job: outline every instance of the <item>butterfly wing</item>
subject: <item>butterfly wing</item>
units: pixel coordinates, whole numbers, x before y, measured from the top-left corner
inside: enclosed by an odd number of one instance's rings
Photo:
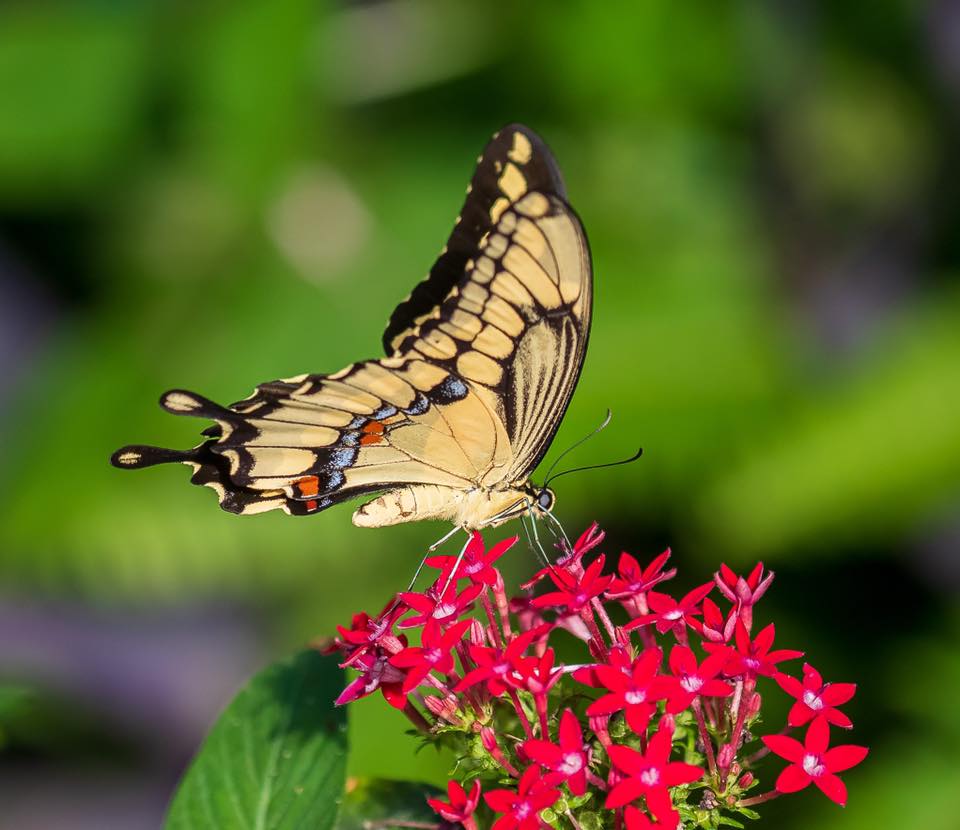
[[[245,515],[278,508],[295,515],[314,513],[351,498],[401,485],[428,484],[464,491],[491,469],[507,467],[510,443],[489,406],[460,379],[437,366],[415,357],[361,362],[332,375],[307,375],[260,385],[250,397],[226,408],[192,392],[177,390],[166,393],[159,403],[170,413],[212,419],[217,423],[204,432],[210,438],[191,450],[181,451],[138,445],[121,448],[111,458],[115,466],[131,469],[172,462],[188,463],[194,470],[192,482],[215,489],[224,510]]]
[[[524,482],[546,451],[572,395],[583,360],[589,328],[592,286],[588,249],[582,226],[563,198],[563,185],[552,157],[541,140],[528,129],[514,125],[496,134],[481,157],[461,217],[431,274],[395,311],[383,339],[391,357],[354,364],[333,375],[305,375],[260,385],[249,399],[224,407],[187,391],[167,392],[160,404],[171,413],[214,419],[206,441],[187,451],[129,445],[113,454],[113,465],[130,469],[170,462],[183,462],[194,468],[193,483],[214,488],[224,509],[241,514],[278,509],[297,515],[312,513],[357,496],[410,485],[432,485],[451,493]]]

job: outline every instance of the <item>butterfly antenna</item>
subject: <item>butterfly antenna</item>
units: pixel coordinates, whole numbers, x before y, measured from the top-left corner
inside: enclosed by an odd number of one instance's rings
[[[544,487],[548,486],[550,482],[564,475],[571,473],[604,468],[619,466],[631,463],[639,459],[643,455],[643,450],[641,446],[631,457],[617,461],[569,469],[561,472],[551,477],[545,482]]]
[[[553,471],[564,457],[587,441],[595,436],[608,426],[612,418],[612,412],[608,409],[605,417],[600,425],[585,436],[578,440],[572,445],[565,450],[556,458],[546,474],[545,478],[548,483],[550,479]]]
[[[535,545],[534,540],[527,523],[527,517],[524,513],[520,518],[523,529],[530,549],[541,563],[546,566],[550,564],[544,552]]]

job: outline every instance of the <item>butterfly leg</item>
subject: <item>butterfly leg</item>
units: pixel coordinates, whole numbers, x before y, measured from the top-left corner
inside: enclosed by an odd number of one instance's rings
[[[443,544],[455,535],[459,531],[464,528],[455,525],[449,532],[445,534],[438,540],[428,547],[428,552],[434,552]]]
[[[456,559],[452,568],[449,573],[440,593],[441,598],[445,593],[458,570],[468,547],[472,539],[472,533],[464,528],[456,528],[453,530],[463,530],[467,533],[467,538]],[[449,539],[452,533],[444,537]]]

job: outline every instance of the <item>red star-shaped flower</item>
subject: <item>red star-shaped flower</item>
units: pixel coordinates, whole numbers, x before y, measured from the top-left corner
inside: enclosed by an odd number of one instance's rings
[[[448,802],[435,798],[427,798],[428,805],[445,820],[449,822],[465,824],[469,822],[469,826],[475,826],[473,815],[478,805],[481,792],[481,782],[475,778],[468,795],[460,784],[452,780],[447,783]]]
[[[590,704],[586,711],[589,716],[607,715],[623,710],[629,727],[638,734],[645,734],[650,719],[656,710],[656,701],[670,696],[675,684],[674,679],[657,674],[663,659],[660,648],[655,647],[644,650],[627,673],[621,665],[614,666],[601,664],[589,668],[598,682],[608,689],[609,693]],[[578,674],[578,679],[587,677],[586,673]]]
[[[492,564],[502,557],[520,538],[515,536],[495,544],[489,551],[485,551],[482,537],[478,531],[474,531],[452,581],[467,578],[474,584],[493,585],[497,578],[497,571]],[[441,568],[444,582],[458,557],[444,555],[426,558],[426,564],[431,567]]]
[[[764,565],[760,561],[746,578],[739,576],[726,565],[721,563],[720,569],[714,576],[716,584],[721,592],[729,601],[745,606],[752,606],[764,595],[774,578],[774,573],[770,572],[764,577]]]
[[[606,593],[607,597],[611,599],[622,599],[631,598],[649,591],[652,587],[661,582],[672,578],[676,573],[676,569],[672,568],[665,572],[661,571],[671,555],[671,550],[668,548],[651,562],[645,569],[641,567],[635,558],[626,552],[622,552],[618,564],[618,576],[613,579]]]
[[[666,594],[654,591],[650,591],[647,596],[647,602],[650,609],[653,613],[639,616],[625,625],[624,629],[629,631],[646,624],[655,623],[658,632],[663,633],[675,627],[690,623],[690,619],[700,614],[699,603],[715,588],[712,581],[694,589],[684,596],[679,602]]]
[[[408,647],[390,658],[390,662],[393,666],[408,670],[401,689],[406,695],[415,688],[433,670],[445,675],[452,671],[454,664],[451,652],[471,623],[470,619],[457,622],[444,633],[439,623],[431,618],[423,629],[421,647]]]
[[[400,595],[404,603],[419,614],[407,618],[398,624],[399,629],[423,625],[431,619],[444,624],[451,623],[467,611],[471,604],[484,589],[484,584],[472,584],[458,594],[456,590],[456,581],[443,576],[425,593],[405,592]],[[446,582],[442,595],[440,595],[440,586]]]
[[[829,749],[829,725],[825,718],[817,717],[807,730],[804,743],[783,735],[764,736],[762,740],[773,753],[791,762],[780,774],[775,785],[776,790],[782,793],[790,793],[804,789],[812,782],[829,798],[842,806],[846,804],[847,794],[846,787],[837,774],[858,765],[868,753],[866,746],[844,745]]]
[[[593,598],[604,592],[612,580],[612,575],[600,575],[606,561],[602,554],[587,567],[582,575],[578,577],[566,570],[556,569],[550,571],[549,576],[559,590],[536,597],[532,603],[538,607],[561,607],[573,612],[578,612],[590,603]]]
[[[585,554],[600,544],[603,540],[605,535],[603,531],[600,531],[595,521],[578,539],[574,544],[572,550],[564,550],[560,557],[547,568],[541,569],[532,578],[520,586],[526,590],[558,569],[567,571],[574,575],[582,573],[582,567],[581,560]]]
[[[553,785],[566,781],[572,793],[577,796],[582,795],[586,792],[586,772],[589,760],[580,725],[577,717],[570,709],[566,709],[561,718],[558,731],[558,744],[538,739],[529,739],[522,744],[522,752],[530,759],[551,772],[545,779],[548,784]]]
[[[635,801],[641,796],[645,796],[648,810],[660,821],[668,824],[674,811],[669,791],[670,787],[695,781],[702,777],[704,771],[699,767],[681,762],[669,762],[673,738],[667,730],[659,730],[648,742],[646,754],[626,746],[612,745],[607,748],[611,762],[628,777],[613,786],[608,795],[605,804],[608,809],[614,809]]]
[[[505,814],[493,824],[491,830],[537,830],[542,825],[547,826],[539,817],[539,812],[553,805],[561,795],[560,789],[553,788],[543,779],[537,766],[531,765],[521,778],[516,792],[508,789],[495,790],[485,794],[484,798],[488,806],[496,812]]]
[[[703,601],[702,609],[703,617],[702,621],[692,618],[688,620],[688,624],[706,641],[714,643],[727,643],[733,635],[738,618],[737,607],[732,607],[725,619],[718,605],[707,596]]]
[[[347,685],[335,701],[335,705],[343,705],[364,697],[379,689],[387,701],[396,708],[401,709],[406,705],[406,695],[402,690],[403,672],[389,664],[389,656],[386,652],[376,651],[366,651],[356,662],[353,667],[360,672],[359,676]]]
[[[728,660],[728,652],[718,651],[710,655],[698,666],[696,657],[691,649],[685,646],[677,645],[671,649],[669,664],[672,674],[676,678],[678,687],[671,696],[666,710],[670,713],[678,713],[688,708],[695,697],[699,695],[707,697],[724,697],[733,693],[733,687],[717,678]]]
[[[856,684],[848,683],[824,683],[819,672],[809,664],[804,664],[802,681],[779,672],[773,677],[784,691],[797,700],[788,714],[788,724],[793,727],[802,726],[818,716],[822,716],[831,724],[845,728],[851,728],[853,724],[847,716],[835,708],[849,701],[856,691]]]
[[[454,688],[458,692],[480,682],[486,682],[487,688],[492,695],[497,696],[514,687],[514,673],[518,662],[529,645],[548,631],[550,626],[542,626],[516,636],[504,649],[474,645],[468,647],[469,655],[478,666],[467,673]]]
[[[773,677],[776,673],[776,663],[803,656],[803,652],[783,649],[770,651],[775,635],[775,628],[773,622],[762,629],[752,641],[743,623],[739,620],[736,626],[736,649],[728,652],[729,658],[724,670],[727,676],[738,676],[751,677],[762,676]],[[713,653],[725,647],[718,644],[704,643],[704,648]]]

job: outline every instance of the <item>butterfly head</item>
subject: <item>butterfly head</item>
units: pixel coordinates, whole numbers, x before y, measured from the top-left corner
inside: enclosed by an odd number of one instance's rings
[[[529,490],[529,494],[532,500],[531,508],[531,512],[536,516],[551,512],[556,502],[556,497],[553,490],[545,486],[541,488],[530,486]]]

